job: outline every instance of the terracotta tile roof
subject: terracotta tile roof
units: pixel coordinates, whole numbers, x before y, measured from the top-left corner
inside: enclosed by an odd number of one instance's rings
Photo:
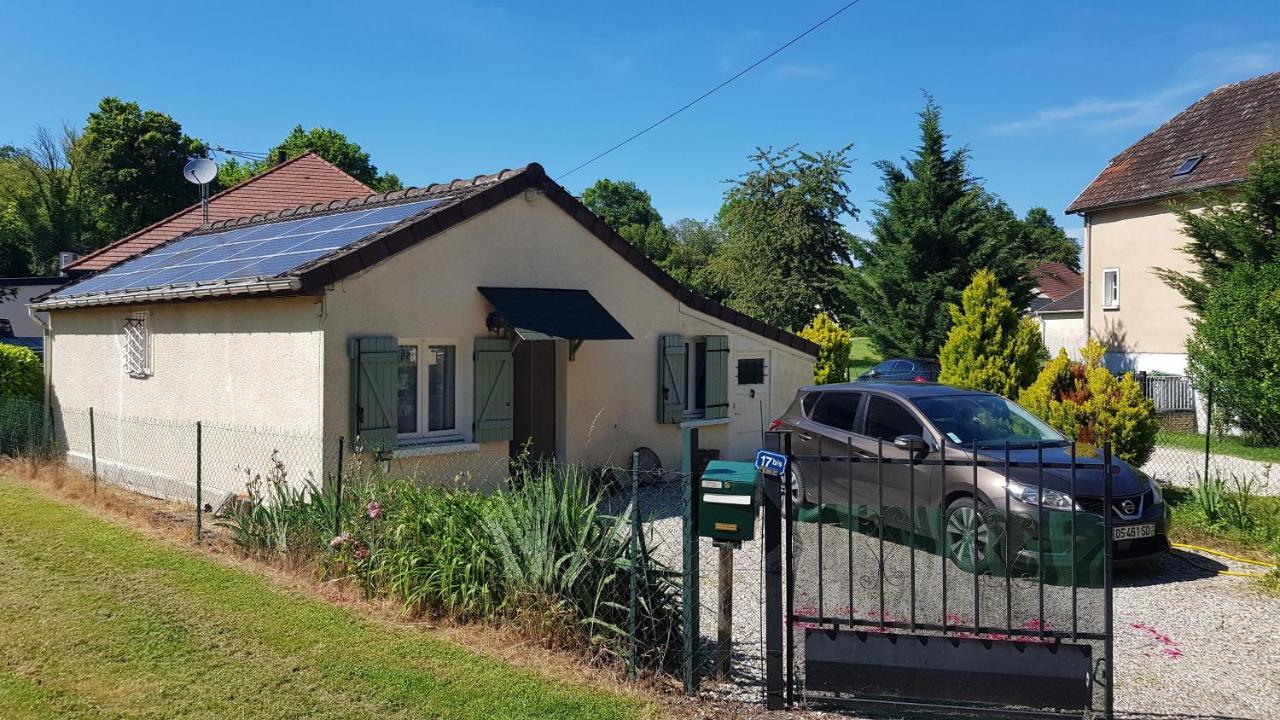
[[[1064,264],[1056,262],[1038,264],[1029,274],[1038,289],[1053,302],[1084,286],[1081,274],[1074,271]]]
[[[1256,144],[1268,127],[1280,130],[1280,71],[1225,86],[1213,91],[1112,159],[1109,164],[1069,206],[1065,212],[1077,213],[1105,207],[1168,197],[1235,183],[1244,178]],[[1175,177],[1174,173],[1185,160],[1195,156],[1204,156],[1192,172]]]
[[[1083,287],[1071,292],[1066,295],[1035,310],[1036,314],[1081,311],[1083,310]]]
[[[617,233],[564,188],[551,179],[537,162],[527,166],[428,186],[325,202],[212,222],[210,226],[183,236],[199,235],[235,227],[311,215],[339,212],[356,208],[437,199],[442,202],[349,245],[274,277],[293,280],[290,289],[261,291],[261,295],[321,292],[332,283],[361,271],[530,189],[539,191],[623,259],[684,305],[747,331],[816,357],[819,349],[818,344],[701,296],[675,279]],[[140,301],[140,296],[103,296],[85,304],[116,304]],[[187,289],[204,293],[193,297],[214,297],[207,287]],[[39,306],[48,296],[34,299],[33,305]],[[243,289],[244,293],[260,291]]]
[[[307,152],[212,196],[209,202],[210,222],[241,217],[308,203],[327,202],[335,199],[372,194],[372,190],[314,153]],[[199,227],[202,219],[200,205],[196,204],[83,257],[67,266],[67,270],[84,273],[102,270]]]

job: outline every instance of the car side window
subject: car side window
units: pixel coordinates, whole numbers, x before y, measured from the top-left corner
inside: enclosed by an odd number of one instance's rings
[[[852,392],[824,392],[815,406],[811,416],[814,422],[842,431],[851,432],[853,427],[862,393]]]
[[[872,371],[882,374],[888,373],[895,364],[895,361],[889,360],[888,361],[884,361],[876,365],[872,369]]]
[[[865,419],[865,435],[891,442],[900,435],[914,435],[923,436],[923,428],[920,422],[903,406],[894,400],[873,394],[869,399]]]
[[[805,394],[801,401],[802,411],[805,416],[812,418],[815,405],[821,396],[819,392]]]

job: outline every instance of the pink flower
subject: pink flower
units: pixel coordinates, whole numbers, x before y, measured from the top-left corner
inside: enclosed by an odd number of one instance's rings
[[[349,534],[345,532],[332,538],[329,544],[332,550],[340,550],[350,539]]]
[[[367,547],[360,543],[353,553],[354,560],[361,561],[369,557],[369,551]]]
[[[379,502],[375,501],[370,501],[367,506],[367,513],[370,519],[378,519],[382,515],[382,510]]]

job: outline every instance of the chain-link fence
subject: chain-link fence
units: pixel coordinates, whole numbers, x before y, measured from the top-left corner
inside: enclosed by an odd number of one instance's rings
[[[1159,424],[1154,451],[1141,468],[1150,476],[1177,487],[1193,488],[1204,482],[1221,483],[1229,490],[1254,495],[1280,495],[1280,433],[1280,429],[1263,420],[1241,415],[1220,397],[1215,398],[1214,388],[1195,389],[1188,378],[1177,376],[1138,376],[1143,392],[1154,403]]]
[[[523,460],[496,454],[479,457],[447,453],[420,458],[415,463],[353,451],[348,439],[280,428],[252,427],[214,422],[124,416],[85,408],[57,407],[47,417],[40,403],[0,399],[0,455],[44,457],[60,461],[90,479],[173,504],[175,518],[190,515],[196,537],[219,523],[233,527],[258,504],[301,502],[324,507],[299,513],[313,518],[306,540],[317,547],[361,530],[366,499],[382,496],[393,483],[505,493],[518,486]],[[698,452],[696,432],[685,432],[684,468],[662,468],[655,452],[639,449],[627,467],[534,463],[558,476],[588,476],[601,518],[620,529],[630,546],[624,570],[627,590],[611,589],[609,623],[622,626],[628,640],[615,652],[635,678],[661,672],[682,679],[687,690],[705,692],[721,698],[760,702],[764,689],[762,528],[757,522],[754,538],[730,547],[699,536],[694,520],[695,489],[708,455]]]

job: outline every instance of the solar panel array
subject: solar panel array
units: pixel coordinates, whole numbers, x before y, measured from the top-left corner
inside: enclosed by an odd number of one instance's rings
[[[297,268],[328,253],[356,243],[398,222],[441,203],[441,198],[228,229],[184,238],[125,262],[56,293],[54,298],[196,283],[239,280],[275,276]]]

